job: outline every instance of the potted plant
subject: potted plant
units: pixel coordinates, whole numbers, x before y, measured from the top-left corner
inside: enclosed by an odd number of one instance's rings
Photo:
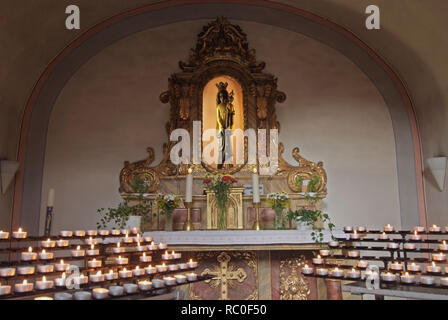
[[[149,220],[152,210],[151,204],[143,195],[148,191],[149,187],[143,179],[136,177],[131,187],[134,192],[134,195],[131,201],[137,201],[137,203],[133,205],[129,205],[129,199],[122,202],[115,208],[101,208],[97,210],[97,213],[101,215],[100,221],[97,224],[97,228],[107,228],[112,223],[114,224],[113,229],[115,229],[115,226],[119,228],[139,228],[140,230],[141,225],[145,225]]]
[[[203,183],[209,191],[214,193],[218,209],[218,217],[217,226],[218,230],[223,230],[227,229],[227,204],[230,193],[231,186],[235,183],[237,183],[236,179],[230,175],[217,175],[212,178],[207,177],[203,181]]]
[[[310,230],[312,239],[317,243],[323,243],[323,230],[326,223],[331,235],[335,225],[331,221],[328,214],[324,213],[320,210],[309,209],[302,207],[295,211],[288,210],[288,216],[296,220],[298,230]]]
[[[165,230],[168,231],[172,231],[172,214],[176,208],[178,208],[181,200],[178,196],[171,194],[164,195],[162,194],[158,194],[156,200],[156,206],[159,211],[160,211],[160,214],[165,216]]]
[[[285,192],[281,192],[269,193],[267,196],[267,201],[270,206],[276,213],[276,218],[275,223],[274,225],[276,229],[286,229],[286,221],[283,215],[283,213],[284,209],[290,206],[290,199],[289,195]]]

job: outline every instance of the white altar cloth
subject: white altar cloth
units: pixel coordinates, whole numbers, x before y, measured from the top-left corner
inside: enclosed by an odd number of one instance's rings
[[[258,231],[252,230],[226,230],[222,231],[210,230],[203,230],[199,231],[176,231],[172,232],[158,231],[145,232],[143,236],[152,236],[155,242],[162,242],[171,245],[253,245],[276,244],[311,244],[315,243],[312,239],[310,230],[305,231],[293,230],[262,230]],[[324,238],[323,243],[331,241],[331,233],[327,230],[323,231]],[[343,237],[345,233],[341,230],[334,230],[332,234],[336,237]]]

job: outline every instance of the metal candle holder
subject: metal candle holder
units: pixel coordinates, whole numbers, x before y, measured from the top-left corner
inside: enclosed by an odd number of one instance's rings
[[[191,209],[192,203],[190,202],[185,202],[185,206],[187,209],[187,219],[184,225],[184,230],[187,231],[193,231],[194,229],[194,227],[191,218]]]
[[[256,215],[255,220],[253,226],[253,230],[259,230],[263,229],[261,227],[259,216],[259,211],[260,203],[254,203],[255,211],[256,211]]]

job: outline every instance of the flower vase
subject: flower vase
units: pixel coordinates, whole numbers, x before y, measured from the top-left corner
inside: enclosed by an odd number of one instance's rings
[[[226,208],[225,206],[223,207],[218,206],[218,218],[217,229],[220,230],[226,230],[227,228],[227,221],[226,212]]]
[[[284,221],[283,214],[284,207],[275,207],[273,208],[276,213],[275,225],[275,229],[286,229],[286,221]]]
[[[174,212],[166,212],[165,215],[165,231],[173,231],[172,214]]]

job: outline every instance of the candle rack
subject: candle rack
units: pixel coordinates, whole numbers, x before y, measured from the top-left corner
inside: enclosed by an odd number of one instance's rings
[[[351,231],[345,231],[346,237],[335,238],[339,243],[338,247],[322,248],[330,250],[330,255],[321,257],[322,263],[314,264],[312,270],[302,270],[303,276],[335,280],[340,280],[358,282],[365,281],[367,266],[362,268],[357,266],[360,260],[372,263],[378,267],[381,289],[397,289],[401,286],[405,286],[410,290],[414,287],[435,288],[440,289],[448,295],[448,261],[444,255],[448,255],[448,248],[439,248],[444,241],[448,243],[448,232],[444,231],[436,232],[426,231],[417,233],[421,240],[410,239],[416,232],[409,230],[390,231],[370,230],[362,232],[358,230],[356,235]],[[395,275],[395,281],[383,281],[380,274],[384,272]],[[343,271],[342,276],[333,276],[328,268],[337,268]],[[360,272],[360,278],[350,278],[348,270],[354,269]],[[432,272],[427,268],[434,264],[440,268],[440,272]],[[327,269],[328,275],[315,274],[318,268]],[[396,270],[392,268],[395,262],[402,265],[402,270]],[[350,251],[359,251],[359,256],[355,257],[348,256]],[[413,264],[421,267],[419,271],[407,269]],[[432,254],[442,254],[441,260],[433,260]],[[426,284],[421,281],[426,277],[431,277],[432,283]],[[401,281],[402,275],[404,279],[413,277],[413,282],[409,283]],[[389,239],[378,239],[378,235],[386,234]],[[365,252],[375,251],[382,253],[373,255],[365,254]],[[411,249],[407,248],[405,244],[416,244],[415,248]],[[396,248],[387,248],[388,243],[395,243]],[[340,263],[332,263],[331,260],[344,260]],[[350,237],[357,237],[356,240]]]
[[[23,239],[10,238],[6,239],[0,239],[0,245],[8,246],[0,249],[0,257],[7,256],[7,258],[0,258],[0,268],[16,268],[14,276],[0,276],[0,286],[11,285],[11,293],[0,295],[0,299],[27,299],[42,296],[52,295],[59,292],[67,292],[71,293],[81,290],[89,290],[100,287],[106,287],[110,285],[120,285],[128,283],[135,283],[141,280],[151,280],[167,276],[181,274],[194,271],[197,267],[197,263],[192,265],[182,261],[182,258],[176,257],[164,258],[164,252],[169,252],[167,245],[157,249],[138,251],[137,246],[155,245],[150,237],[137,237],[137,234],[128,234],[129,238],[138,239],[130,243],[123,242],[125,235],[91,235],[67,237],[57,236],[30,236]],[[14,284],[27,280],[29,284],[45,276],[48,281],[61,276],[67,272],[67,277],[72,276],[68,271],[57,271],[42,273],[36,271],[31,274],[17,274],[17,266],[52,265],[57,264],[62,260],[68,264],[75,261],[79,271],[78,276],[83,275],[90,280],[85,284],[80,284],[78,289],[70,289],[66,287],[58,287],[54,284],[53,288],[45,290],[38,290],[34,288],[29,292],[14,292]],[[111,270],[117,273],[125,268],[130,271],[137,267],[144,269],[150,266],[162,265],[162,262],[166,266],[177,265],[178,270],[155,271],[154,273],[145,273],[141,275],[133,275],[131,277],[91,282],[89,275],[93,275],[100,271]],[[121,296],[109,296],[108,299],[142,296],[156,296],[161,289],[170,289],[181,285],[209,279],[208,275],[204,277],[198,276],[196,280],[186,282],[143,291],[138,290],[134,293]],[[20,260],[21,252],[26,252],[31,245],[33,252],[38,253],[43,249],[54,254],[53,259],[39,259],[28,261]],[[87,250],[91,249],[91,245],[84,242],[91,238],[99,241],[93,246],[99,251],[97,255],[71,256],[71,251],[76,249]],[[63,239],[69,241],[69,245],[64,247],[43,247],[41,242],[45,242],[48,238],[52,241]],[[125,248],[125,252],[115,254],[112,249],[116,246],[120,241],[120,247]],[[89,267],[87,262],[94,259],[101,262],[101,266]],[[128,259],[126,264],[117,264],[115,260],[119,256]],[[151,261],[143,262],[138,258],[144,254],[151,257]],[[181,262],[183,268],[180,270]],[[106,276],[107,272],[102,274]]]

